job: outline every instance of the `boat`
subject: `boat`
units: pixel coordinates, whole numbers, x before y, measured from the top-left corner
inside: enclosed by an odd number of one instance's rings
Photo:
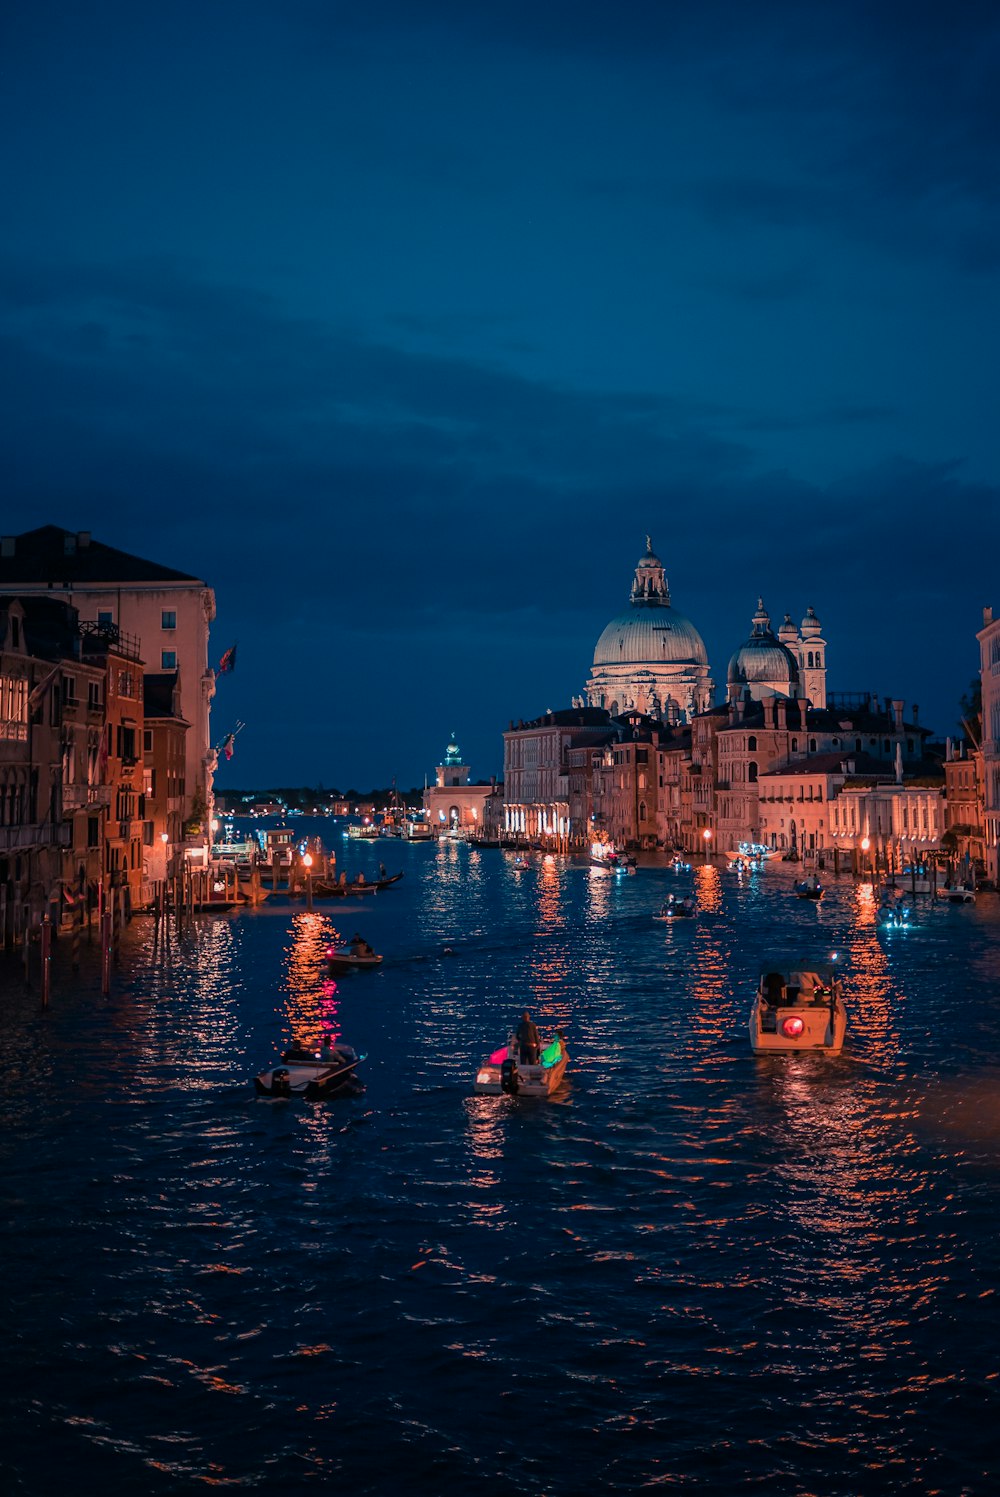
[[[908,891],[888,884],[883,889],[876,917],[879,925],[886,928],[905,928],[913,922],[914,917],[913,900]]]
[[[900,874],[901,885],[914,894],[923,893],[928,894],[933,892],[930,871],[924,865],[908,865],[903,868]]]
[[[696,914],[696,903],[692,895],[680,898],[670,893],[659,911],[655,913],[653,918],[660,921],[672,920],[676,918],[691,917]]]
[[[370,894],[376,894],[379,886],[377,881],[361,881],[357,880],[341,883],[315,877],[311,880],[313,897],[318,899]]]
[[[613,843],[596,841],[591,844],[589,856],[592,865],[603,868],[618,875],[628,875],[635,874],[637,870],[636,860],[621,853],[616,850]]]
[[[938,897],[943,899],[950,903],[976,903],[976,892],[971,886],[964,884],[946,884],[938,892]]]
[[[839,1054],[844,1044],[847,1017],[840,980],[831,964],[771,963],[763,968],[749,1019],[750,1040],[754,1052],[791,1052],[817,1049]]]
[[[548,1097],[557,1089],[563,1078],[568,1060],[565,1038],[561,1030],[557,1030],[542,1047],[537,1064],[523,1062],[520,1058],[515,1036],[511,1035],[506,1044],[493,1052],[479,1068],[475,1081],[475,1092],[493,1095],[501,1094],[540,1097]]]
[[[345,946],[327,948],[326,959],[330,973],[340,971],[372,969],[383,963],[383,956],[375,952],[368,943],[356,936]]]
[[[356,1069],[367,1057],[360,1055],[347,1045],[323,1043],[314,1051],[296,1041],[289,1049],[283,1052],[279,1063],[255,1077],[255,1089],[258,1095],[273,1098],[303,1097],[308,1100],[319,1100],[338,1095],[356,1095],[365,1089],[355,1075]]]
[[[823,888],[816,874],[811,874],[806,878],[794,884],[794,893],[801,898],[819,900],[823,895]]]

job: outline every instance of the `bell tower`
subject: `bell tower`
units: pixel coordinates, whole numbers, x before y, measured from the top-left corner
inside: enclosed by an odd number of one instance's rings
[[[449,787],[469,785],[470,767],[462,763],[462,758],[455,734],[453,733],[447,747],[443,762],[436,767],[436,783],[438,787]]]

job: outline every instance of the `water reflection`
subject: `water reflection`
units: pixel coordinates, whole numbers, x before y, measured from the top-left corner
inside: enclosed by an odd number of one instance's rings
[[[311,1046],[326,1038],[335,1043],[340,1036],[337,985],[327,974],[326,952],[340,937],[330,918],[319,912],[301,911],[292,916],[291,944],[287,949],[287,985],[283,1016],[288,1040],[297,1039]]]

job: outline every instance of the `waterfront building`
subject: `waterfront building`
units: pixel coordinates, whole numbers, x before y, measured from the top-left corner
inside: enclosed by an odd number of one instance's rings
[[[508,837],[554,847],[584,846],[590,839],[591,819],[595,814],[592,785],[595,767],[583,751],[599,749],[620,738],[623,730],[604,709],[581,706],[546,714],[529,722],[512,723],[504,736],[504,834]],[[570,822],[570,754],[574,755],[573,767],[575,817]]]
[[[176,873],[177,850],[184,844],[186,741],[189,725],[181,714],[178,671],[146,673],[143,680],[144,702],[143,763],[145,812],[144,826],[143,903],[151,901],[156,885],[168,882]]]
[[[986,858],[982,809],[984,796],[982,747],[970,742],[962,741],[955,743],[949,738],[946,747],[946,757],[943,767],[945,778],[945,829],[942,839],[942,846],[956,863],[985,872]]]
[[[138,637],[125,633],[117,624],[82,621],[80,625],[82,659],[104,670],[104,725],[99,753],[99,777],[110,789],[105,825],[104,870],[106,886],[121,893],[129,910],[142,906],[144,819],[144,769],[143,765],[144,697],[143,672]]]
[[[435,784],[425,789],[423,799],[424,808],[433,829],[457,831],[476,836],[485,835],[484,828],[496,826],[500,816],[489,804],[499,793],[495,781],[471,783],[471,769],[465,762],[453,733],[442,762],[435,768]]]
[[[653,552],[649,536],[645,551],[636,568],[628,610],[612,619],[597,641],[591,673],[586,686],[586,700],[590,707],[606,709],[614,718],[632,711],[673,723],[688,720],[711,705],[713,688],[704,641],[693,624],[673,608],[663,564]]]
[[[980,646],[980,670],[982,709],[982,765],[984,849],[987,877],[1000,888],[1000,773],[1000,619],[994,619],[992,606],[983,609],[983,627],[977,636]]]
[[[852,854],[858,869],[899,871],[908,866],[924,864],[929,855],[939,850],[945,827],[944,775],[929,775],[906,783],[879,782],[866,776],[846,781],[830,808],[831,829],[834,846]]]
[[[768,814],[766,835],[760,807],[761,776],[801,762],[814,763],[817,759],[867,756],[887,779],[895,777],[897,761],[912,775],[924,764],[924,744],[930,733],[919,725],[916,705],[911,710],[912,722],[905,722],[905,704],[900,698],[884,702],[870,693],[833,693],[828,708],[815,710],[803,696],[793,700],[775,694],[756,701],[743,696],[730,699],[730,722],[718,732],[716,836],[721,849],[736,847],[741,840],[766,841],[778,849],[784,834],[789,849],[794,835],[798,850],[812,850],[829,842],[829,827],[818,823],[827,816],[807,818],[804,811],[796,813],[795,828]],[[808,780],[797,779],[796,789],[808,793]],[[816,770],[820,779],[827,772]]]
[[[72,532],[53,525],[0,538],[0,593],[59,597],[77,608],[81,622],[113,627],[138,642],[151,672],[178,671],[181,715],[190,725],[185,752],[185,818],[206,828],[216,759],[210,737],[210,705],[215,689],[215,676],[208,664],[209,627],[216,611],[214,591],[199,578],[132,555],[93,539],[89,531]]]

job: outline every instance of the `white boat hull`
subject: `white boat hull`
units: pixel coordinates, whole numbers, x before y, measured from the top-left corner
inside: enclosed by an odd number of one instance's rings
[[[839,1054],[845,1042],[847,1017],[845,1004],[839,997],[835,999],[832,1009],[828,999],[775,1007],[765,1004],[758,996],[750,1013],[749,1030],[753,1051],[787,1053],[822,1050]]]

